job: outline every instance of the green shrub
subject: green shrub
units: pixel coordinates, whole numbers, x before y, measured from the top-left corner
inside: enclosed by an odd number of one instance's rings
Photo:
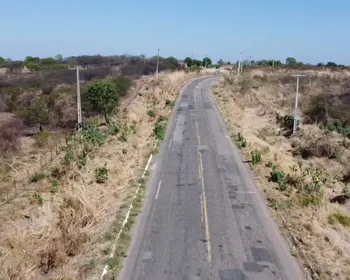
[[[74,155],[73,151],[68,149],[66,152],[65,156],[64,157],[64,163],[67,165],[71,163],[74,159]]]
[[[152,118],[154,118],[156,115],[154,111],[153,110],[149,110],[148,112],[147,110],[147,115],[151,117]]]
[[[108,126],[108,134],[113,135],[117,135],[119,133],[120,129],[118,124],[114,123],[109,123]]]
[[[125,96],[132,85],[132,80],[129,78],[125,76],[119,76],[117,77],[112,79],[112,81],[114,84],[120,96]]]
[[[91,108],[90,109],[96,113],[103,114],[107,123],[109,123],[111,113],[114,113],[118,103],[118,97],[119,95],[115,84],[109,81],[100,80],[96,80],[89,85],[85,97]]]
[[[175,105],[175,101],[172,101],[168,99],[165,101],[165,105],[169,107],[169,108],[173,108]]]
[[[237,139],[236,143],[237,141],[237,146],[240,148],[244,148],[248,145],[247,144],[246,140],[241,133],[238,133]]]
[[[54,179],[51,180],[51,186],[50,190],[51,194],[56,194],[58,192],[59,180],[58,180],[54,178]]]
[[[35,198],[38,205],[41,206],[42,206],[44,201],[42,196],[41,194],[36,192],[37,193],[34,193],[33,197]]]
[[[100,184],[101,184],[107,181],[108,179],[108,169],[106,165],[106,164],[102,167],[96,168],[95,172],[96,178],[96,182]]]
[[[345,122],[339,121],[335,121],[330,124],[327,125],[327,129],[331,131],[334,131],[347,137],[350,138],[350,125]]]
[[[47,144],[51,135],[50,132],[45,131],[41,131],[41,132],[33,136],[36,142],[35,144],[40,148],[45,147]]]
[[[294,124],[294,116],[289,115],[285,115],[282,120],[282,127],[287,130],[293,130]],[[299,122],[298,120],[297,126],[298,128]]]
[[[45,178],[45,174],[43,173],[35,173],[34,175],[30,177],[30,182],[37,182]]]
[[[270,172],[271,177],[271,181],[277,183],[281,191],[285,191],[287,189],[287,185],[285,179],[285,175],[282,171],[278,170],[276,166],[273,166],[272,169],[271,174]]]
[[[350,227],[350,216],[344,214],[338,211],[338,212],[333,213],[328,216],[328,222],[331,224],[335,224],[339,223],[345,227]]]
[[[160,141],[164,140],[165,137],[166,125],[167,127],[166,118],[162,116],[160,116],[155,124],[154,131],[156,139]]]
[[[86,140],[94,145],[99,146],[103,145],[105,143],[107,135],[100,131],[97,125],[84,125],[82,130],[82,134],[85,140]]]
[[[257,165],[261,163],[262,161],[262,155],[260,151],[256,150],[255,150],[251,152],[251,156],[252,162],[253,165]]]

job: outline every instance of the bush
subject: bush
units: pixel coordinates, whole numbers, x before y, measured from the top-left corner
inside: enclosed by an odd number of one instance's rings
[[[165,103],[165,106],[169,106],[167,107],[172,108],[175,106],[175,101],[170,101],[172,100],[167,99]]]
[[[328,130],[332,131],[336,131],[336,132],[345,136],[349,138],[350,138],[350,125],[345,122],[339,121],[335,121],[330,124],[327,125]]]
[[[148,112],[147,110],[147,115],[151,117],[152,118],[154,118],[156,115],[154,111],[155,110],[149,110]]]
[[[92,110],[99,114],[103,114],[107,123],[109,123],[109,119],[110,115],[114,112],[118,103],[118,92],[115,84],[109,81],[98,80],[91,83],[88,88],[86,98]]]
[[[326,95],[319,95],[317,96],[316,96],[311,99],[309,104],[304,113],[305,113],[306,117],[306,121],[310,123],[315,123],[323,125],[327,125],[328,119],[328,99]]]
[[[84,125],[82,130],[82,134],[85,140],[86,140],[89,142],[94,145],[100,146],[104,144],[106,140],[107,135],[100,131],[98,127],[95,125]]]
[[[1,134],[0,132],[0,155],[3,156],[9,156],[13,153],[18,151],[20,148],[20,139],[22,128],[22,124],[19,120],[14,120],[4,124],[0,127]]]
[[[165,137],[165,133],[167,124],[166,122],[166,118],[162,116],[160,116],[155,124],[154,131],[156,139],[160,141],[163,141]]]
[[[287,188],[287,186],[285,178],[286,177],[284,173],[282,171],[278,170],[276,166],[273,166],[272,169],[271,174],[270,172],[271,177],[271,181],[277,183],[281,191],[285,191]]]
[[[33,137],[36,142],[35,144],[40,148],[41,148],[45,147],[48,143],[49,139],[51,136],[50,132],[45,131],[41,131],[41,132],[33,136]]]
[[[37,182],[45,178],[46,175],[43,173],[35,173],[34,175],[30,177],[30,182],[35,183],[33,182]]]
[[[253,165],[257,165],[261,163],[262,161],[262,155],[260,151],[256,150],[255,150],[251,152],[252,163]]]
[[[239,148],[245,148],[247,145],[246,139],[244,137],[241,133],[238,133],[237,140],[238,141],[236,141]]]
[[[41,194],[36,192],[33,196],[36,200],[37,204],[40,206],[42,206],[44,201],[42,196]]]
[[[345,227],[350,227],[350,216],[348,216],[338,211],[338,212],[333,213],[328,216],[328,222],[333,225],[339,223]]]
[[[40,125],[48,124],[49,122],[49,112],[47,107],[44,101],[43,100],[39,100],[34,103],[27,108],[23,110],[18,112],[18,116],[23,119],[24,123],[29,126]]]
[[[112,79],[112,81],[115,85],[118,93],[119,93],[120,96],[125,96],[130,88],[131,88],[132,84],[133,83],[131,79],[125,76],[119,76],[117,77]]]
[[[108,169],[106,165],[106,164],[102,167],[96,168],[95,172],[96,178],[96,182],[100,184],[101,184],[107,181],[108,177]]]

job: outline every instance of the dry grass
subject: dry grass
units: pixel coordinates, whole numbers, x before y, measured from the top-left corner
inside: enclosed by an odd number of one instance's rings
[[[1,206],[0,211],[0,279],[97,279],[106,263],[114,261],[107,259],[124,214],[133,195],[147,157],[151,151],[155,141],[153,130],[156,119],[149,116],[146,111],[153,110],[156,117],[169,115],[170,107],[165,105],[165,100],[174,101],[182,83],[198,75],[194,73],[175,72],[175,73],[160,75],[159,79],[150,78],[138,87],[138,92],[131,101],[128,97],[121,101],[123,110],[119,112],[114,121],[120,125],[120,131],[108,137],[105,145],[88,153],[85,161],[70,158],[87,149],[81,142],[74,142],[72,153],[67,149],[43,170],[45,177],[29,184],[35,189],[34,193],[19,196],[13,200]],[[96,183],[95,170],[105,164],[108,168],[108,180],[102,184]],[[21,166],[16,166],[18,173],[23,172]]]
[[[331,97],[327,99],[327,109],[324,115],[326,123],[338,119],[333,112],[338,108],[342,109],[345,102],[349,107],[348,101],[345,96],[349,95],[348,79],[350,78],[350,72],[305,71],[308,78],[301,81],[301,125],[298,137],[290,137],[288,131],[281,127],[280,116],[293,115],[295,84],[295,78],[291,77],[292,71],[282,70],[263,72],[259,70],[246,71],[238,82],[234,76],[224,76],[214,90],[214,96],[220,108],[229,130],[233,136],[241,133],[247,142],[247,148],[240,148],[245,157],[250,158],[250,152],[256,149],[262,151],[263,165],[254,168],[257,184],[264,192],[274,215],[285,235],[293,240],[291,234],[297,239],[296,245],[300,253],[299,257],[314,279],[347,279],[350,274],[350,233],[346,227],[350,213],[349,201],[344,205],[330,203],[329,199],[342,194],[349,175],[348,164],[350,160],[349,139],[335,132],[331,132],[314,123],[306,124],[308,110],[317,96],[327,93]],[[346,118],[350,117],[350,112],[342,111],[342,117]],[[268,181],[273,174],[276,182]],[[272,166],[276,166],[274,175]]]

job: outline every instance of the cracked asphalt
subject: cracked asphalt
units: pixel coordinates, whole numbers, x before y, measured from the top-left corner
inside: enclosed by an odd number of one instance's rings
[[[144,207],[133,230],[132,243],[119,278],[123,280],[167,280],[192,280],[209,279],[232,280],[272,280],[279,279],[294,280],[305,279],[302,270],[291,254],[288,246],[270,215],[265,202],[253,182],[249,170],[244,164],[236,148],[232,143],[216,106],[211,96],[211,86],[218,78],[206,77],[190,82],[182,91],[170,120],[166,138],[153,165]]]

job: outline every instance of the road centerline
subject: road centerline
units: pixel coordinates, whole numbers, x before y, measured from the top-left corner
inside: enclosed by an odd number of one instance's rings
[[[198,141],[198,145],[197,149],[199,158],[199,178],[201,182],[202,190],[202,210],[203,208],[202,215],[202,221],[204,221],[205,233],[206,242],[207,246],[207,262],[210,266],[212,258],[211,253],[211,244],[209,228],[208,216],[207,205],[206,194],[205,190],[204,175],[203,164],[202,155],[200,150],[201,142],[199,131],[199,128],[197,119],[195,123],[196,127],[196,136]]]

